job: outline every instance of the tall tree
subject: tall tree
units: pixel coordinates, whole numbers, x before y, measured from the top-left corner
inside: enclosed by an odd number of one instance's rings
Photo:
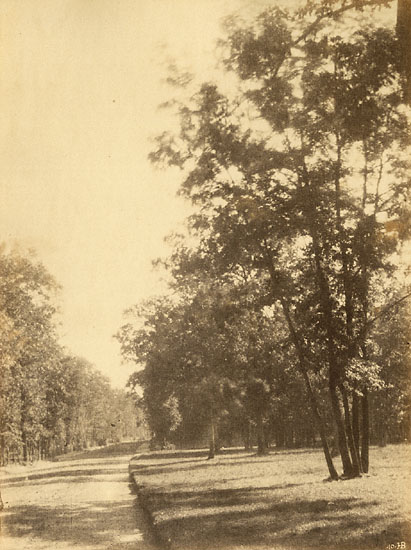
[[[353,25],[349,36],[342,38],[344,24],[321,15],[307,21],[286,11],[274,9],[264,13],[251,25],[230,21],[225,64],[237,79],[239,95],[225,96],[215,84],[206,83],[185,103],[178,107],[182,130],[175,136],[159,136],[158,148],[151,156],[153,161],[178,165],[187,171],[181,191],[202,207],[201,214],[192,218],[191,227],[200,237],[203,254],[219,265],[220,272],[240,270],[244,264],[261,273],[270,289],[272,300],[280,304],[299,359],[299,364],[318,424],[331,477],[337,477],[328,449],[321,417],[309,376],[312,367],[309,335],[319,350],[321,363],[328,371],[329,389],[345,476],[357,475],[368,468],[368,421],[367,386],[362,384],[362,453],[358,449],[359,394],[348,387],[346,380],[347,364],[355,357],[361,357],[367,371],[367,337],[370,313],[378,304],[384,272],[394,268],[390,259],[407,233],[407,215],[403,199],[407,193],[406,160],[402,155],[407,135],[406,120],[401,108],[402,95],[397,41],[392,30],[384,28],[366,29]],[[383,217],[394,222],[398,230],[394,238]],[[358,193],[358,181],[363,189]]]
[[[124,404],[119,395],[110,388],[107,380],[96,372],[87,362],[68,356],[58,342],[55,317],[56,307],[55,303],[58,286],[52,277],[34,255],[15,250],[9,252],[3,246],[0,250],[0,464],[3,465],[10,461],[25,461],[43,458],[67,451],[101,443],[116,438],[121,429],[121,423],[113,425],[113,418],[122,420],[129,409],[123,409]]]
[[[32,457],[34,452],[39,452],[43,430],[43,423],[46,412],[46,404],[45,389],[42,378],[49,367],[59,356],[59,352],[53,318],[55,311],[54,299],[57,286],[54,280],[40,263],[17,252],[4,253],[0,255],[0,308],[5,316],[12,321],[15,333],[18,337],[19,344],[17,348],[19,352],[9,370],[11,384],[6,390],[6,398],[11,406],[11,416],[7,426],[7,437],[14,439],[15,451],[22,450],[24,461]]]

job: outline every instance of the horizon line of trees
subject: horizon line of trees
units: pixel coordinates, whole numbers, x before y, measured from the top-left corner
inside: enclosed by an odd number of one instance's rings
[[[48,458],[68,452],[128,439],[134,439],[142,434],[144,420],[135,400],[123,390],[113,389],[109,381],[86,360],[72,355],[59,343],[56,327],[56,297],[59,287],[43,265],[33,255],[14,250],[8,251],[3,244],[0,249],[0,467],[12,462],[24,462]]]
[[[296,11],[271,7],[248,23],[234,16],[226,21],[226,36],[220,43],[222,79],[198,83],[191,74],[174,74],[169,80],[176,85],[175,96],[168,104],[179,120],[179,130],[160,134],[150,158],[156,165],[181,168],[183,176],[179,192],[197,207],[187,222],[187,235],[175,235],[173,253],[163,264],[170,274],[172,295],[147,302],[129,310],[130,320],[118,333],[124,357],[135,361],[140,369],[129,379],[132,387],[142,386],[148,422],[158,444],[192,444],[207,425],[210,442],[209,457],[214,456],[218,434],[242,433],[246,447],[254,431],[259,454],[265,453],[270,440],[281,446],[320,442],[331,480],[339,478],[334,455],[336,449],[344,477],[357,477],[369,470],[369,442],[404,441],[410,437],[410,410],[409,289],[402,251],[410,236],[409,91],[409,12],[399,10],[395,29],[378,20],[377,8],[392,4],[388,1],[312,0]]]

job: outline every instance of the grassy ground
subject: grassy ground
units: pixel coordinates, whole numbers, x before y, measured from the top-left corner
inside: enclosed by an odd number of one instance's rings
[[[58,462],[65,462],[75,460],[109,458],[124,456],[131,456],[138,452],[144,452],[148,450],[149,446],[148,442],[135,441],[133,442],[123,442],[81,451],[76,451],[57,456],[51,459],[42,460],[23,464],[12,463],[0,468],[0,484],[3,479],[14,477],[20,474],[25,477],[29,476],[33,472],[47,468],[59,468]]]
[[[328,476],[321,451],[304,450],[272,452],[269,456],[257,457],[251,454],[227,452],[210,461],[206,461],[206,453],[161,453],[142,455],[130,464],[140,492],[141,500],[149,511],[164,541],[170,541],[172,548],[180,550],[288,549],[297,548],[301,550],[341,549],[345,550],[411,548],[410,520],[411,516],[411,447],[403,445],[371,449],[371,472],[360,479],[333,482],[323,481]]]

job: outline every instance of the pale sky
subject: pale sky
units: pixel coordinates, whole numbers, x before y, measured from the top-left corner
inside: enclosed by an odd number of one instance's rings
[[[152,271],[151,260],[168,252],[162,239],[180,224],[190,208],[175,196],[179,179],[178,172],[155,170],[146,158],[151,146],[150,139],[169,123],[164,112],[157,109],[158,104],[170,98],[170,89],[161,81],[165,76],[165,62],[168,56],[200,73],[215,64],[212,52],[215,39],[220,35],[220,18],[234,10],[243,10],[249,0],[0,0],[0,54],[2,61],[0,76],[1,117],[0,130],[1,164],[0,241],[35,248],[38,256],[63,287],[60,297],[63,341],[70,351],[89,360],[118,386],[125,383],[132,369],[121,364],[119,344],[111,337],[123,323],[122,310],[162,289],[160,274]]]
[[[151,269],[152,260],[167,253],[163,238],[178,227],[190,209],[175,197],[180,175],[175,171],[161,172],[153,168],[146,157],[152,146],[149,139],[171,122],[157,106],[170,98],[170,89],[161,81],[165,76],[165,63],[170,56],[204,78],[215,63],[213,51],[215,41],[220,35],[220,17],[236,11],[242,14],[267,4],[266,0],[0,0],[0,54],[2,61],[0,76],[1,119],[0,126],[1,165],[0,241],[34,248],[46,267],[63,287],[60,298],[63,342],[71,352],[89,360],[118,386],[123,385],[133,369],[122,365],[118,344],[112,337],[122,324],[124,309],[144,298],[161,291],[160,275]]]

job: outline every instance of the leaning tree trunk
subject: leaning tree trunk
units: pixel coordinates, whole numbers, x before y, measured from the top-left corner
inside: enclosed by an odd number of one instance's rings
[[[265,255],[270,276],[272,293],[274,299],[279,301],[281,305],[287,324],[291,338],[297,354],[299,368],[305,382],[306,387],[311,406],[315,421],[317,425],[321,440],[323,450],[331,480],[338,480],[339,476],[334,466],[331,454],[326,437],[326,431],[323,419],[321,415],[316,396],[311,385],[310,379],[308,375],[308,368],[306,362],[304,350],[304,345],[294,325],[289,308],[288,304],[281,292],[278,292],[278,286],[277,275],[270,252],[263,248],[262,252]]]
[[[362,471],[359,455],[358,448],[355,443],[352,424],[351,419],[350,408],[347,395],[345,388],[342,385],[340,388],[341,395],[342,394],[346,429],[348,444],[351,456],[352,464],[352,474],[354,477],[358,477],[361,475]]]
[[[281,299],[281,304],[287,322],[294,346],[297,352],[299,369],[303,377],[314,417],[320,437],[325,458],[330,476],[331,480],[338,480],[339,477],[337,472],[333,463],[332,457],[327,440],[325,425],[321,415],[316,396],[312,387],[305,361],[303,345],[301,342],[296,330],[287,304],[283,297]]]
[[[341,170],[342,146],[340,133],[336,129],[337,154],[335,176],[335,199],[336,223],[339,236],[341,255],[344,293],[344,306],[346,321],[346,331],[348,343],[353,340],[353,322],[354,316],[352,275],[350,271],[350,263],[348,249],[348,245],[345,239],[341,210]],[[352,462],[352,475],[357,476],[361,475],[361,466],[359,456],[359,438],[358,397],[354,392],[352,402],[352,418],[346,390],[342,384],[340,384],[340,389],[343,400],[344,413],[345,417],[345,425]],[[339,113],[337,109],[335,113],[338,119]]]
[[[330,377],[329,386],[331,403],[335,422],[337,427],[338,443],[340,453],[343,467],[343,475],[347,477],[352,477],[353,473],[353,468],[350,457],[348,448],[346,431],[342,413],[337,392],[337,385],[335,380],[334,382],[335,375],[331,372]]]
[[[348,449],[347,435],[341,410],[337,391],[337,387],[341,379],[341,373],[342,367],[339,360],[338,347],[336,344],[336,333],[333,327],[334,323],[334,314],[332,304],[332,292],[324,265],[328,259],[324,255],[317,224],[316,213],[318,205],[312,191],[312,185],[307,167],[303,159],[303,171],[302,178],[303,188],[306,193],[305,213],[307,218],[309,234],[311,236],[314,254],[316,281],[320,296],[320,306],[325,319],[326,345],[328,357],[329,375],[329,388],[333,414],[337,428],[339,448],[342,462],[344,475],[350,477],[353,475],[353,468]]]
[[[331,479],[338,480],[339,477],[333,463],[332,456],[327,440],[326,435],[324,423],[320,414],[317,407],[316,403],[312,403],[312,407],[314,415],[317,425],[324,454]]]

